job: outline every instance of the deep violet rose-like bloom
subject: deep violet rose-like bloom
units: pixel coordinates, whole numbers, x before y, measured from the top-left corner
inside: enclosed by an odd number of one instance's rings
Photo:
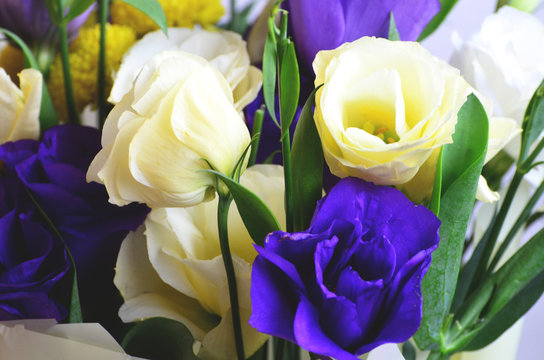
[[[3,27],[15,33],[19,36],[28,44],[38,44],[49,35],[50,37],[52,24],[44,0],[0,0],[0,27]],[[91,12],[94,5],[82,14],[71,21],[68,25],[68,34],[70,40],[76,36],[79,29],[84,23]]]
[[[84,126],[62,125],[50,129],[45,133],[42,141],[24,140],[3,144],[0,148],[0,158],[4,165],[2,181],[10,181],[22,189],[14,202],[24,203],[27,209],[22,212],[32,214],[32,219],[41,223],[41,228],[48,229],[45,238],[51,237],[56,244],[60,241],[51,231],[42,217],[37,212],[34,204],[28,197],[26,188],[30,191],[61,234],[72,254],[76,264],[82,305],[85,321],[101,321],[116,312],[111,301],[121,302],[113,285],[114,265],[120,245],[127,232],[136,229],[144,220],[149,210],[144,204],[131,204],[122,208],[109,203],[107,192],[102,184],[86,182],[86,170],[100,148],[100,134],[98,130]],[[33,233],[26,226],[23,230]]]
[[[391,12],[393,15],[402,41],[415,41],[428,23],[440,9],[440,0],[334,0],[326,1],[304,0],[289,0],[288,5],[294,40],[299,56],[306,69],[311,71],[311,65],[318,51],[334,49],[346,42],[350,42],[365,36],[371,36],[387,38]]]
[[[298,233],[273,232],[266,237],[264,248],[257,246],[258,255],[254,263],[251,288],[252,310],[250,324],[260,331],[289,340],[314,353],[333,357],[339,360],[352,360],[382,344],[402,342],[410,338],[420,325],[422,310],[421,282],[431,262],[431,253],[438,245],[439,220],[426,207],[413,205],[400,191],[393,188],[377,186],[355,178],[344,178],[318,204],[309,229]]]

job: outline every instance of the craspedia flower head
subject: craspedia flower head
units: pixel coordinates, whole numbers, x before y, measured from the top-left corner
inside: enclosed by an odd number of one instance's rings
[[[69,60],[77,110],[81,112],[86,105],[93,103],[97,98],[97,80],[100,30],[98,24],[92,27],[81,29],[79,36],[70,46]],[[110,74],[119,67],[123,55],[133,44],[136,40],[136,36],[132,29],[126,26],[106,24],[106,74]],[[64,81],[60,56],[58,54],[51,66],[47,84],[56,110],[62,122],[67,120],[67,109],[65,101]],[[106,76],[106,94],[110,91],[113,81],[110,76]]]
[[[18,84],[18,79],[17,74],[24,69],[24,63],[23,54],[21,50],[17,47],[9,43],[0,50],[0,67],[4,69],[14,83]]]
[[[220,0],[158,0],[166,15],[168,27],[187,27],[191,28],[198,24],[204,27],[208,27],[216,23],[224,15],[224,9]],[[110,10],[112,23],[130,26],[140,36],[148,32],[158,29],[158,27],[149,17],[130,5],[120,1],[114,1],[111,6]]]

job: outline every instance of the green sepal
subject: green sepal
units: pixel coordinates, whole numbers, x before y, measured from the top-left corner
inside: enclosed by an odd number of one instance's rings
[[[439,245],[432,255],[432,262],[422,283],[423,309],[422,324],[414,338],[421,349],[436,349],[440,345],[444,319],[448,316],[455,291],[458,277],[467,226],[474,203],[477,186],[485,158],[487,148],[488,130],[488,121],[486,112],[476,96],[470,95],[458,114],[458,120],[453,137],[454,143],[443,146],[442,196],[441,194],[439,217],[442,223],[439,231],[440,239]]]
[[[198,359],[193,352],[193,347],[194,339],[190,332],[185,325],[177,321],[165,318],[157,317],[145,320],[136,324],[126,335],[122,341],[121,345],[126,352],[131,355],[154,360],[196,360]]]
[[[161,5],[157,0],[120,0],[134,7],[146,15],[158,25],[165,35],[168,35],[168,30],[167,20],[165,14]]]
[[[292,150],[293,188],[294,212],[294,231],[301,231],[308,228],[314,212],[318,200],[321,199],[323,191],[323,153],[320,138],[313,117],[313,109],[315,102],[315,94],[321,86],[319,86],[309,96],[303,108],[294,134]]]
[[[211,173],[217,176],[228,188],[236,204],[238,211],[247,230],[255,243],[262,246],[264,243],[264,239],[268,233],[278,230],[280,230],[280,226],[273,213],[263,201],[255,194],[234,180],[214,170],[200,170]]]

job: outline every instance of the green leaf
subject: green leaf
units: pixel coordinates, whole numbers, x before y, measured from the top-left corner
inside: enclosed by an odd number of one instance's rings
[[[135,325],[127,334],[123,340],[121,345],[128,354],[144,358],[156,360],[195,360],[199,359],[193,354],[193,337],[185,325],[177,321],[164,318],[158,317],[145,320]]]
[[[443,147],[442,195],[440,205],[440,219],[442,223],[440,229],[440,242],[438,247],[432,255],[432,262],[422,283],[423,307],[423,315],[422,324],[414,338],[421,349],[436,349],[440,342],[444,319],[448,316],[455,290],[459,271],[466,230],[474,202],[479,177],[482,169],[486,154],[488,134],[488,121],[486,113],[482,105],[474,95],[470,95],[458,114],[458,120],[453,137],[454,142]]]
[[[530,309],[534,303],[538,300],[544,291],[544,229],[538,233],[510,258],[482,287],[486,287],[490,283],[495,286],[495,290],[485,310],[480,316],[482,323],[478,332],[472,340],[463,350],[475,350],[485,347],[496,339]]]
[[[139,10],[153,20],[167,36],[167,21],[162,7],[157,0],[120,0],[134,7]]]
[[[273,25],[273,19],[269,19],[269,30],[267,36],[263,56],[263,96],[269,114],[278,127],[280,126],[275,113],[275,100],[276,78],[277,67],[276,50],[276,43],[272,27]],[[270,25],[271,21],[272,25]]]
[[[313,109],[315,101],[315,93],[321,86],[311,93],[306,102],[303,108],[294,134],[292,150],[293,188],[294,212],[294,231],[300,231],[306,229],[309,225],[315,209],[317,201],[322,198],[323,168],[323,153],[320,138],[313,117]]]
[[[280,91],[280,104],[282,135],[288,132],[296,112],[298,104],[300,87],[299,72],[297,60],[294,45],[291,41],[288,40],[284,47],[283,56],[280,67],[280,81],[279,85]]]
[[[280,226],[273,213],[263,201],[255,194],[243,186],[232,179],[214,170],[202,170],[211,173],[217,176],[228,188],[233,197],[240,215],[248,232],[255,243],[262,246],[265,238],[268,233],[278,230],[280,230]]]
[[[435,15],[431,21],[427,25],[419,37],[417,41],[421,41],[427,37],[435,31],[445,19],[454,6],[458,0],[440,0],[441,4],[441,8],[439,13]]]
[[[393,12],[390,12],[390,18],[388,35],[388,39],[392,41],[400,41],[400,35],[398,31],[394,17]]]
[[[443,157],[443,148],[440,151],[436,168],[435,177],[431,199],[429,206],[429,209],[437,216],[439,216],[440,203],[442,188],[442,171],[443,163],[442,165]]]
[[[522,134],[520,155],[518,162],[518,166],[526,167],[532,164],[525,164],[529,154],[529,151],[532,145],[539,137],[544,129],[544,79],[533,94],[533,95],[526,110],[522,126]]]
[[[65,16],[64,21],[68,22],[80,15],[88,9],[92,4],[96,2],[96,0],[75,0],[71,2],[68,12],[69,13]]]

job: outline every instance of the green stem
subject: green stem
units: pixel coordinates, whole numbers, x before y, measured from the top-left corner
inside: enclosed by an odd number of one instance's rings
[[[471,284],[471,289],[476,289],[484,278],[487,273],[488,265],[499,235],[513,200],[524,174],[519,171],[516,171],[507,191],[499,212],[494,220],[490,225],[491,229],[490,228],[489,236],[485,245],[484,251],[480,259],[478,266]]]
[[[449,359],[449,355],[445,355],[438,351],[431,351],[431,352],[427,358],[427,360],[445,360]]]
[[[106,118],[106,109],[105,78],[106,46],[106,24],[108,13],[109,0],[99,0],[100,6],[99,14],[100,32],[99,54],[98,65],[98,77],[97,81],[98,91],[98,119],[99,129],[102,129]]]
[[[515,223],[504,240],[496,254],[495,254],[487,272],[491,273],[497,265],[501,257],[504,253],[516,234],[519,230],[528,220],[534,207],[544,191],[544,182],[540,184],[540,185],[532,196]]]
[[[277,360],[283,360],[284,350],[285,345],[286,341],[285,340],[280,338],[276,338],[276,340],[274,352],[274,359]]]
[[[71,74],[69,60],[68,43],[67,28],[67,24],[63,21],[59,26],[60,48],[60,52],[63,70],[64,84],[68,114],[68,122],[74,124],[79,124],[79,115],[76,109]]]
[[[255,112],[253,125],[252,132],[252,137],[259,133],[259,135],[257,139],[252,146],[250,155],[247,167],[254,165],[257,155],[261,134],[263,122],[264,114],[264,110],[265,109],[261,108]]]
[[[244,360],[245,358],[242,334],[240,316],[237,286],[235,272],[229,245],[228,234],[228,212],[232,198],[229,193],[223,194],[219,192],[218,214],[217,212],[220,246],[228,283],[234,334],[236,349],[238,360]]]
[[[288,129],[283,136],[281,143],[282,147],[283,167],[284,171],[285,193],[285,202],[286,224],[286,232],[292,232],[293,230],[293,183],[292,170],[290,140],[290,135]]]

